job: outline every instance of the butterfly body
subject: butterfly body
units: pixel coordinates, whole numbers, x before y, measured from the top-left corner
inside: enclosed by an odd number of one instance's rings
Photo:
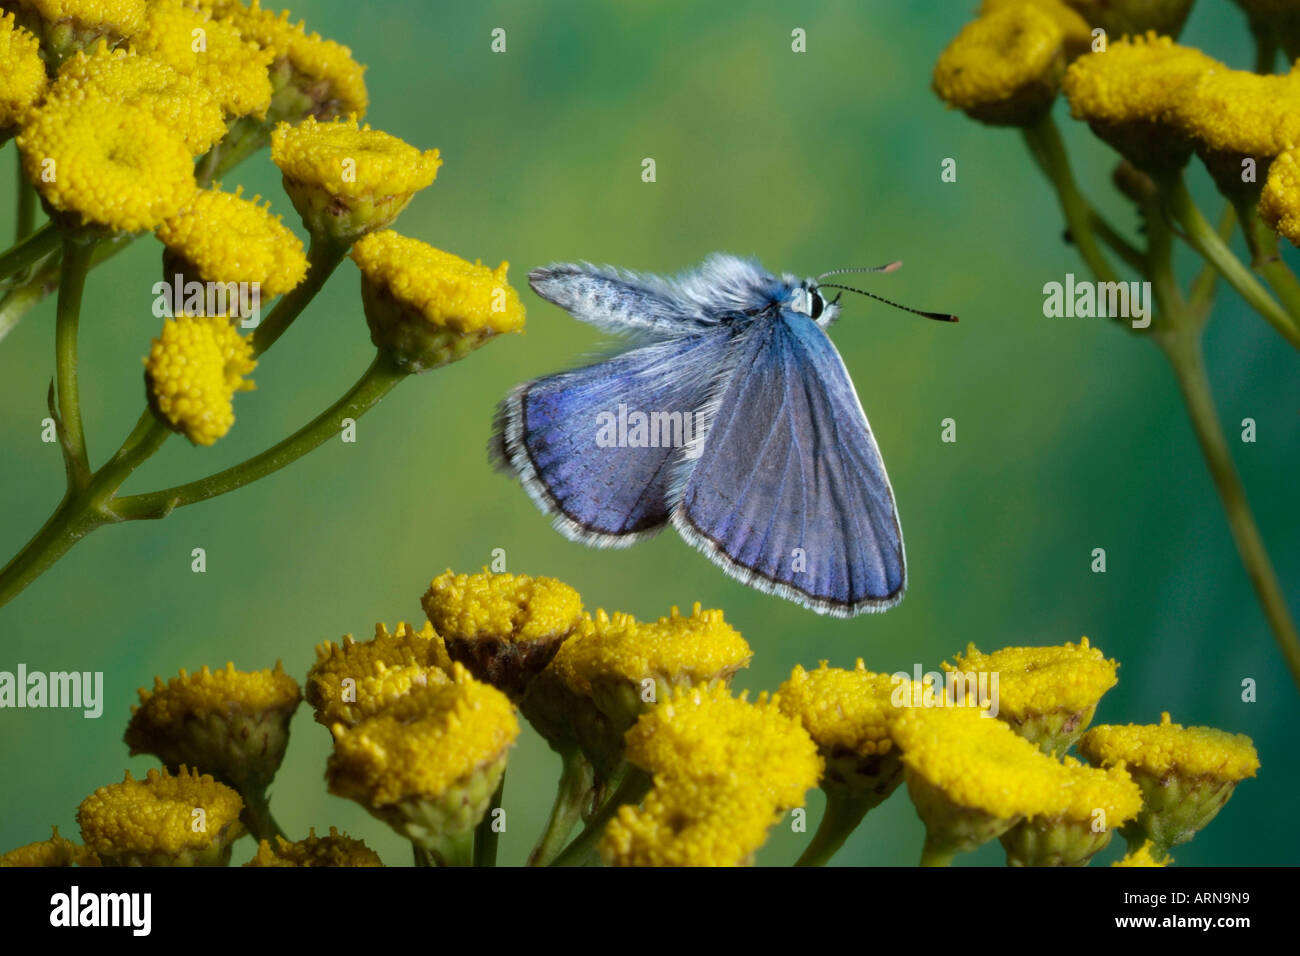
[[[549,266],[529,274],[536,293],[604,331],[634,336],[630,347],[602,361],[525,383],[512,390],[499,407],[493,444],[501,467],[520,478],[530,496],[568,538],[601,547],[628,546],[671,525],[732,577],[825,614],[844,617],[893,607],[906,589],[906,559],[892,488],[852,382],[825,330],[839,314],[838,302],[826,301],[815,280],[771,275],[752,261],[718,253],[694,271],[673,279],[581,264]]]

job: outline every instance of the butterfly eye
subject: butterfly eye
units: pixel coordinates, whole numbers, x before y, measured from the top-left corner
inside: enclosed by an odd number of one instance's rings
[[[822,296],[815,290],[808,290],[808,296],[810,307],[809,314],[812,319],[816,320],[821,316],[824,310],[825,302]]]

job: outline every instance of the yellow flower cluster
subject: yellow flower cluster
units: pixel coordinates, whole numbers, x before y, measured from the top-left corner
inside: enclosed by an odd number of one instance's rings
[[[251,343],[240,335],[224,316],[197,317],[182,315],[165,321],[161,337],[154,340],[145,364],[151,403],[167,424],[197,445],[210,445],[226,434],[234,421],[232,399],[235,392],[254,388],[253,383],[244,377],[255,368]]]
[[[324,123],[311,118],[296,126],[281,123],[272,134],[272,158],[287,180],[320,188],[334,197],[353,199],[371,196],[411,195],[432,184],[442,163],[438,149],[421,151],[394,136],[358,123],[355,118]]]
[[[134,49],[164,63],[179,73],[191,77],[216,100],[227,117],[264,117],[273,97],[269,68],[275,54],[243,36],[232,21],[212,18],[206,11],[197,10],[182,0],[151,0],[143,27],[130,38]]]
[[[598,609],[591,631],[565,643],[551,666],[570,688],[581,694],[591,694],[594,683],[607,680],[637,684],[649,678],[661,685],[689,686],[727,679],[749,663],[753,652],[742,636],[724,620],[721,610],[703,610],[697,602],[689,616],[683,616],[675,606],[668,616],[651,623],[640,622],[628,614],[616,612],[612,617]]]
[[[87,866],[97,866],[100,862],[94,853],[60,836],[58,828],[54,826],[51,838],[19,847],[0,855],[0,868],[17,867],[69,867],[74,865]]]
[[[564,636],[573,632],[582,618],[582,601],[575,589],[553,578],[506,574],[456,574],[448,570],[433,580],[422,600],[423,608],[437,631],[444,636],[469,640],[488,639],[501,641],[524,642]]]
[[[243,865],[247,867],[379,867],[384,865],[379,856],[362,841],[351,838],[330,827],[329,836],[317,837],[313,828],[306,839],[292,842],[277,836],[274,848],[268,840],[260,841],[256,857]]]
[[[328,641],[317,648],[316,661],[307,676],[306,698],[316,711],[316,721],[328,727],[338,724],[352,726],[383,711],[400,699],[431,684],[446,683],[452,665],[442,641],[428,622],[418,631],[401,622],[391,634],[383,623],[376,624],[374,639],[358,643],[349,633],[339,645]]]
[[[782,712],[799,720],[824,753],[846,752],[861,756],[889,753],[894,746],[889,734],[889,721],[894,711],[892,695],[896,685],[891,675],[872,673],[859,658],[853,671],[827,667],[826,660],[810,672],[797,665],[788,680],[780,686],[776,695]]]
[[[251,201],[243,199],[241,187],[233,194],[216,189],[196,191],[185,208],[162,223],[156,234],[178,260],[195,271],[197,279],[215,282],[244,282],[256,284],[262,296],[270,297],[288,292],[302,281],[309,266],[301,242],[267,207],[259,204],[260,196]]]
[[[0,17],[0,132],[17,124],[45,92],[48,78],[39,52],[39,42],[36,37],[16,24],[13,13],[2,13]]]
[[[151,769],[144,780],[135,780],[128,771],[123,782],[101,787],[83,801],[76,813],[86,847],[97,854],[107,865],[127,863],[177,864],[222,863],[229,858],[229,844],[243,832],[239,817],[244,804],[238,793],[207,776],[182,768],[178,775]]]
[[[47,26],[68,23],[81,31],[96,32],[119,37],[129,37],[138,31],[145,21],[147,0],[19,0],[19,5],[31,9]]]
[[[302,699],[298,683],[284,671],[279,661],[274,668],[250,672],[237,671],[232,661],[223,669],[212,671],[205,665],[194,675],[181,668],[179,675],[165,682],[156,676],[153,691],[139,689],[140,705],[131,707],[134,720],[156,729],[172,727],[198,715],[231,713],[256,714],[286,709],[292,711]]]
[[[452,680],[409,692],[371,717],[350,728],[340,723],[332,728],[335,738],[334,750],[329,761],[327,775],[332,792],[358,801],[368,808],[378,808],[412,799],[440,797],[457,786],[465,784],[477,770],[500,759],[517,738],[520,728],[509,699],[498,690],[473,679],[463,667],[453,663]]]
[[[1185,778],[1208,778],[1235,782],[1254,776],[1260,765],[1257,752],[1249,737],[1207,727],[1185,727],[1171,722],[1169,713],[1163,713],[1159,725],[1102,725],[1089,730],[1079,742],[1079,750],[1092,763],[1107,767],[1123,763],[1133,770],[1142,770],[1159,779],[1175,773]]]
[[[1171,38],[1149,33],[1112,41],[1105,51],[1081,57],[1072,64],[1065,77],[1064,90],[1076,118],[1114,122],[1170,123],[1182,95],[1202,76],[1211,71],[1225,69],[1222,65],[1197,49],[1176,44]]]
[[[613,865],[652,866],[746,865],[762,844],[770,827],[792,808],[803,805],[806,792],[817,784],[823,765],[815,744],[798,722],[782,714],[776,700],[761,696],[755,704],[732,696],[724,685],[674,689],[672,695],[645,713],[627,735],[628,760],[653,774],[654,785],[642,808],[624,805],[606,828],[600,847],[602,855]]]

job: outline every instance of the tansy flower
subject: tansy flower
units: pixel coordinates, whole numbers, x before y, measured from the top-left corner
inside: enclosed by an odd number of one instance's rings
[[[1268,176],[1259,201],[1259,214],[1268,225],[1296,245],[1300,244],[1300,150],[1289,150],[1277,156],[1270,165]]]
[[[112,50],[101,44],[92,54],[78,53],[63,65],[49,92],[46,108],[58,103],[66,110],[78,109],[92,114],[104,109],[127,108],[147,113],[173,134],[183,140],[191,156],[201,155],[225,135],[226,129],[221,107],[208,90],[193,78],[179,73],[162,61],[123,50]],[[110,122],[109,117],[101,117],[101,122]]]
[[[1164,867],[1172,863],[1172,858],[1167,856],[1160,860],[1156,860],[1152,855],[1153,842],[1148,840],[1143,842],[1141,846],[1135,850],[1131,850],[1127,855],[1111,864],[1112,867]]]
[[[939,57],[934,69],[933,87],[938,96],[953,107],[963,109],[976,120],[997,125],[1028,126],[1042,117],[1056,97],[1065,63],[1064,46],[1065,32],[1054,17],[1033,3],[1003,4],[965,26]]]
[[[53,827],[52,835],[50,839],[25,845],[0,855],[0,868],[13,867],[69,867],[74,865],[87,866],[98,866],[99,862],[94,853],[60,836],[57,827]]]
[[[981,653],[970,643],[964,655],[956,655],[954,664],[943,663],[950,676],[989,674],[997,693],[997,717],[1006,722],[1019,734],[1037,745],[1046,753],[1063,753],[1089,725],[1102,695],[1117,683],[1117,662],[1107,659],[1083,637],[1078,645],[1068,642],[1063,646],[1041,647],[1010,647],[988,654]]]
[[[764,841],[768,830],[794,807],[803,806],[807,790],[816,784],[823,766],[814,743],[800,724],[782,713],[776,700],[762,695],[756,703],[732,696],[724,684],[711,687],[673,688],[670,696],[644,713],[627,735],[628,760],[653,776],[653,787],[642,808],[624,804],[605,830],[599,849],[607,862],[620,865],[747,865]]]
[[[1063,87],[1075,118],[1088,121],[1094,132],[1141,169],[1166,170],[1180,169],[1190,156],[1191,143],[1184,137],[1177,109],[1182,98],[1200,77],[1225,67],[1198,50],[1176,44],[1168,37],[1152,33],[1112,41],[1105,51],[1080,57],[1069,67]]]
[[[51,60],[56,63],[70,55],[104,40],[116,42],[137,32],[145,21],[147,0],[13,0],[5,5],[14,9],[24,27],[40,36]]]
[[[275,92],[271,113],[274,118],[296,121],[308,116],[324,120],[352,114],[363,115],[367,107],[368,97],[363,77],[364,67],[356,63],[347,47],[306,31],[304,22],[290,23],[288,10],[278,13],[260,8],[258,0],[253,0],[251,7],[235,2],[213,4],[213,15],[237,28],[244,38],[253,42],[272,56],[271,76]]]
[[[232,399],[235,392],[252,389],[255,385],[244,377],[255,368],[251,344],[222,316],[197,317],[181,315],[165,321],[161,337],[154,340],[150,354],[145,361],[150,406],[163,423],[183,434],[196,445],[210,445],[227,433],[234,421]]]
[[[460,359],[498,334],[522,330],[526,313],[515,290],[507,282],[508,263],[502,262],[494,271],[477,262],[471,263],[419,241],[386,231],[367,236],[353,247],[351,255],[362,271],[362,300],[373,344],[405,371],[420,372]]]
[[[474,828],[487,811],[506,765],[507,752],[520,732],[511,701],[497,689],[473,679],[461,665],[453,664],[452,681],[408,693],[384,710],[354,726],[334,725],[334,749],[327,766],[329,791],[354,800],[432,855],[442,865],[464,865],[470,856]]]
[[[288,741],[290,720],[301,700],[299,685],[277,662],[275,668],[249,672],[235,670],[233,663],[213,672],[206,666],[193,675],[182,669],[179,675],[166,682],[156,676],[153,691],[139,689],[140,705],[132,707],[132,717],[124,737],[132,755],[144,753],[156,755],[171,771],[184,764],[213,774],[216,778],[238,789],[247,801],[262,794],[280,766]]]
[[[39,42],[35,36],[18,26],[12,13],[4,13],[0,18],[0,133],[20,123],[27,111],[41,98],[47,84],[46,70],[39,53]]]
[[[1188,841],[1218,813],[1241,780],[1255,776],[1259,763],[1258,755],[1249,737],[1206,727],[1185,727],[1171,722],[1168,712],[1163,714],[1160,725],[1102,725],[1089,730],[1078,743],[1079,752],[1095,766],[1111,767],[1123,762],[1142,790],[1145,805],[1140,815],[1124,832],[1131,848],[1148,839],[1154,841],[1156,856],[1163,857],[1171,847]]]
[[[414,193],[431,185],[441,164],[438,149],[421,152],[401,139],[356,123],[355,118],[321,123],[310,117],[298,127],[283,122],[271,133],[271,158],[282,171],[285,188],[311,233],[349,242],[369,232],[388,226],[406,206]]]
[[[970,851],[1007,831],[1024,817],[1051,813],[1059,804],[1060,777],[1055,763],[1002,722],[988,717],[981,708],[965,706],[905,707],[896,711],[890,725],[890,735],[901,748],[909,794],[927,830],[922,865],[947,865],[955,853]]]
[[[1057,769],[1060,785],[1056,806],[1051,811],[1031,815],[1002,835],[1000,839],[1007,853],[1008,864],[1014,866],[1083,866],[1108,845],[1114,830],[1137,816],[1142,807],[1141,790],[1121,765],[1098,771],[1066,756]]]
[[[163,223],[156,233],[169,252],[165,265],[168,278],[177,271],[186,277],[218,283],[245,282],[252,284],[264,296],[275,296],[288,292],[304,279],[308,267],[307,258],[297,237],[255,197],[251,202],[242,198],[242,187],[233,194],[214,189],[197,191],[183,210]]]
[[[979,10],[980,16],[985,16],[1001,8],[1023,5],[1027,3],[1048,16],[1060,27],[1063,33],[1067,57],[1071,59],[1090,50],[1093,40],[1089,23],[1064,0],[983,0]]]
[[[232,23],[211,17],[204,11],[195,9],[183,0],[152,0],[144,26],[130,38],[132,47],[139,52],[160,60],[179,73],[193,78],[213,96],[227,117],[264,116],[271,102],[272,92],[269,68],[275,54],[242,36]]]
[[[275,848],[266,840],[260,841],[256,856],[243,866],[248,867],[383,867],[380,857],[362,841],[350,838],[330,826],[329,836],[317,838],[314,828],[310,830],[308,838],[293,843],[281,837],[277,837]]]
[[[317,648],[316,661],[307,676],[306,699],[315,710],[315,719],[328,728],[336,724],[352,726],[387,709],[397,700],[430,684],[447,682],[451,663],[442,641],[428,622],[418,631],[400,622],[391,634],[382,622],[375,625],[375,638],[364,643],[356,641],[350,634],[344,636],[341,643],[325,642]]]
[[[229,863],[232,844],[244,831],[239,819],[243,804],[238,792],[205,775],[183,769],[175,777],[165,771],[150,770],[144,780],[135,780],[128,771],[123,782],[99,788],[82,802],[76,814],[86,848],[96,853],[104,866],[223,866]]]
[[[450,569],[432,581],[422,600],[423,608],[445,644],[450,657],[464,665],[477,678],[493,685],[514,697],[521,695],[534,677],[549,664],[563,642],[577,631],[584,619],[581,598],[573,588],[553,578],[489,573],[455,575]]]
[[[125,106],[111,106],[105,101],[88,111],[83,104],[54,102],[31,112],[17,140],[26,174],[52,208],[72,219],[75,224],[126,232],[138,232],[154,228],[179,210],[195,190],[192,158],[184,143],[150,115]]]

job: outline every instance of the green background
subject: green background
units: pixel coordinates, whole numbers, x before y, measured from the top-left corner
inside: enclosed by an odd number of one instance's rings
[[[201,664],[267,667],[279,658],[301,680],[318,642],[422,617],[418,598],[442,569],[479,570],[502,547],[512,571],[556,576],[579,588],[588,605],[653,617],[696,601],[722,608],[756,652],[738,687],[775,689],[796,663],[929,670],[960,649],[1089,639],[1123,664],[1096,722],[1177,720],[1251,734],[1263,764],[1206,832],[1174,853],[1180,864],[1294,864],[1297,860],[1295,731],[1300,705],[1249,585],[1164,361],[1154,348],[1097,319],[1045,319],[1041,286],[1083,268],[1062,237],[1059,210],[1014,132],[982,127],[943,107],[928,88],[933,59],[968,18],[974,3],[696,4],[387,3],[372,7],[318,0],[292,10],[368,64],[372,125],[443,154],[443,171],[397,222],[402,231],[469,258],[507,259],[529,312],[526,336],[498,340],[463,362],[406,382],[360,423],[356,445],[335,440],[272,478],[166,519],[102,529],[0,612],[0,669],[103,670],[107,701],[99,721],[68,711],[0,711],[0,849],[44,838],[51,823],[75,835],[74,807],[92,789],[153,765],[127,756],[121,736],[137,687]],[[715,249],[755,255],[772,270],[805,274],[902,258],[907,267],[869,287],[917,307],[958,312],[959,326],[933,324],[850,295],[833,334],[858,387],[895,485],[910,558],[911,590],[897,610],[847,621],[825,619],[731,581],[671,532],[625,551],[597,552],[561,538],[515,483],[491,471],[484,454],[494,404],[512,384],[574,364],[600,344],[598,334],[526,290],[526,270],[553,260],[586,259],[665,273],[690,267]],[[1206,339],[1211,376],[1231,445],[1293,610],[1300,609],[1295,475],[1300,473],[1297,356],[1229,291],[1222,294]],[[243,460],[308,421],[356,378],[371,358],[354,265],[348,261],[256,372],[257,391],[237,397],[233,433],[208,450],[174,439],[127,484],[131,492],[187,480]],[[149,312],[160,247],[148,237],[90,278],[82,327],[82,389],[93,461],[101,462],[125,435],[142,407],[141,360],[160,324]],[[47,301],[0,346],[0,551],[15,552],[59,500],[59,451],[38,438],[52,366],[53,302]],[[356,805],[326,794],[322,777],[329,736],[302,708],[272,798],[275,814],[294,836],[335,824],[370,842],[389,863],[409,863],[406,846]],[[511,758],[503,861],[522,861],[548,811],[559,761],[528,731]],[[843,864],[913,864],[922,826],[902,792],[870,816],[834,861]],[[1083,187],[1131,232],[1134,220],[1108,187],[1114,157],[1057,105]],[[1202,3],[1183,38],[1238,67],[1250,66],[1250,37],[1235,7]],[[265,153],[232,175],[299,225]],[[808,836],[775,831],[759,862],[789,863]],[[1193,184],[1208,211],[1219,209],[1199,168]],[[1258,421],[1258,443],[1236,442],[1243,417]],[[1002,863],[997,843],[959,862]],[[507,28],[508,53],[490,53],[489,32]],[[940,443],[940,420],[956,418],[958,442]],[[10,182],[15,149],[0,150],[0,181]],[[944,157],[958,160],[957,183],[939,181]],[[1089,571],[1094,547],[1107,549],[1107,573]],[[207,573],[190,572],[193,547],[206,548]],[[807,53],[791,53],[792,28],[807,30]],[[657,160],[657,183],[641,182],[642,158]],[[1242,679],[1258,682],[1258,702],[1241,702]],[[6,187],[0,223],[13,221]]]

